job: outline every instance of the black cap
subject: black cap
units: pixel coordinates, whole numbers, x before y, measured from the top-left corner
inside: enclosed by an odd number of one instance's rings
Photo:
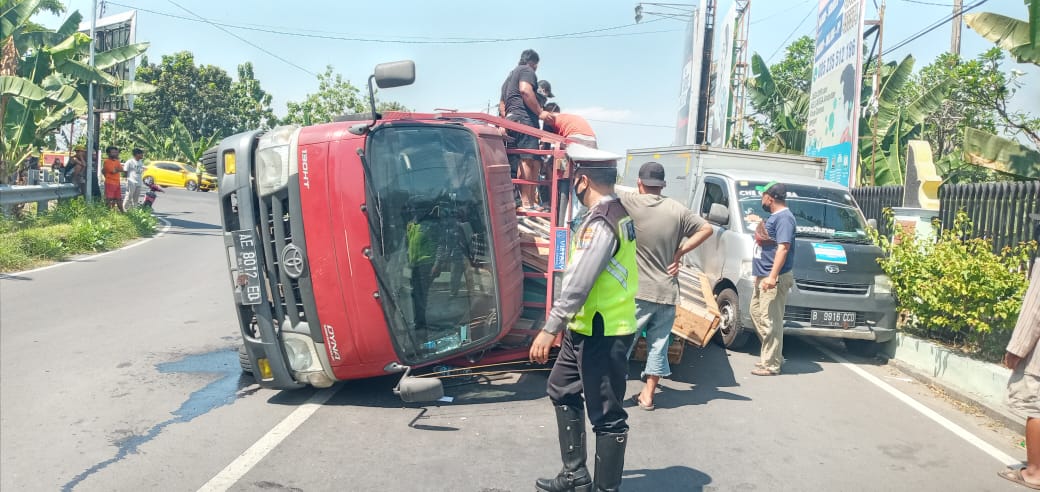
[[[556,97],[552,93],[551,83],[546,80],[539,80],[538,85],[539,89],[545,97],[550,98]]]
[[[651,161],[646,163],[641,166],[638,174],[638,178],[644,186],[657,187],[661,187],[665,186],[665,172],[663,166],[656,162]]]
[[[773,181],[763,186],[756,187],[756,190],[771,196],[776,199],[782,200],[786,200],[786,186],[782,183]]]

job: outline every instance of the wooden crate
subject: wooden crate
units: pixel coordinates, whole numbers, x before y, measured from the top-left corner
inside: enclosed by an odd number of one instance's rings
[[[669,364],[679,364],[682,358],[685,349],[686,341],[681,338],[673,336],[668,348],[668,358]],[[646,339],[641,336],[637,339],[635,348],[632,356],[632,360],[640,362],[645,362],[648,354]]]
[[[672,334],[702,348],[708,344],[718,329],[721,319],[715,299],[705,274],[684,269],[680,274],[680,302],[676,309],[676,318],[672,330]]]

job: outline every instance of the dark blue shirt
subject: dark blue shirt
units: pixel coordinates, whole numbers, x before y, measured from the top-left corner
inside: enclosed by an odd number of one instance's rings
[[[796,222],[792,212],[786,208],[769,216],[765,221],[764,228],[769,239],[758,239],[755,246],[753,262],[753,275],[757,277],[768,277],[772,271],[779,242],[780,243],[789,243],[789,249],[780,273],[786,273],[792,270],[794,261]]]

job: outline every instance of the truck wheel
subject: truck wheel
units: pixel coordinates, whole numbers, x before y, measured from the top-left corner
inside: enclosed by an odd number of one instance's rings
[[[849,352],[859,356],[871,358],[877,355],[882,344],[869,340],[848,339],[844,340],[846,348]]]
[[[238,350],[240,365],[243,373],[253,375],[253,368],[247,351],[244,345],[241,345]]]
[[[732,289],[727,288],[721,291],[716,297],[716,299],[721,317],[720,326],[717,334],[715,338],[717,342],[727,348],[734,349],[740,348],[748,342],[749,334],[741,325],[741,321],[740,308],[737,293]]]

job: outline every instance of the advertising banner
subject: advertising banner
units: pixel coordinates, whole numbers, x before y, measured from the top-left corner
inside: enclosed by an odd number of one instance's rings
[[[729,121],[732,104],[732,74],[735,56],[734,49],[738,18],[736,2],[734,2],[720,24],[716,24],[715,29],[717,36],[714,46],[715,62],[714,92],[708,120],[709,124],[708,136],[707,140],[711,146],[724,146],[728,144],[731,125]]]
[[[700,76],[703,57],[704,26],[702,21],[704,12],[702,7],[693,13],[687,27],[685,39],[683,63],[679,99],[679,110],[677,116],[676,132],[673,144],[678,146],[691,144],[695,143],[696,122],[697,112],[700,102]]]
[[[861,0],[820,0],[817,22],[816,41],[808,118],[806,128],[806,155],[826,158],[825,179],[847,186],[854,186],[856,179],[859,106],[862,75],[862,38],[865,3]]]

